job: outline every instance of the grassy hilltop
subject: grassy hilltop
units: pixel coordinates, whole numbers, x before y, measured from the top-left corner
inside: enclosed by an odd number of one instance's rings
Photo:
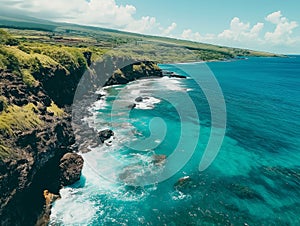
[[[108,49],[115,48],[119,46],[130,45],[130,49],[126,49],[128,54],[143,54],[148,56],[157,57],[157,61],[161,62],[182,62],[200,60],[220,60],[232,58],[239,56],[275,56],[274,54],[249,50],[219,46],[182,40],[168,38],[137,34],[109,29],[63,23],[59,23],[28,17],[17,15],[8,15],[4,13],[0,16],[0,27],[20,29],[11,31],[16,38],[26,40],[32,42],[37,42],[67,45],[69,46],[86,47],[90,46],[96,49]],[[158,55],[157,53],[163,53],[163,56]]]

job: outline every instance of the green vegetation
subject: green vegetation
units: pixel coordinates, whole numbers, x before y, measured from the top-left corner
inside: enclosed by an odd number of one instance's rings
[[[143,69],[145,66],[146,65],[142,63],[142,64],[137,65],[133,65],[133,71],[139,72],[142,73]]]
[[[65,75],[72,75],[76,72],[83,72],[87,67],[87,62],[84,56],[84,52],[91,51],[87,48],[82,48],[49,44],[47,44],[40,42],[28,42],[20,39],[19,44],[16,46],[7,45],[5,41],[1,42],[0,47],[0,69],[6,70],[10,70],[22,77],[25,84],[31,87],[37,86],[39,83],[35,78],[48,71],[54,71],[58,69],[65,71]],[[6,31],[0,29],[0,33],[5,35],[0,40],[7,40],[6,36],[11,37]],[[97,50],[95,55],[95,57],[99,57],[103,51]]]
[[[39,84],[37,80],[35,80],[35,79],[29,70],[24,69],[21,71],[22,73],[24,83],[30,87],[34,87],[38,85]]]
[[[0,113],[0,134],[4,136],[14,137],[18,131],[25,131],[42,125],[43,124],[41,120],[39,118],[37,107],[31,103],[21,107],[14,105],[8,106],[6,110]]]
[[[19,44],[19,41],[11,36],[10,34],[3,30],[0,30],[0,44],[11,45],[9,46],[14,46]]]
[[[47,107],[47,111],[50,112],[54,113],[55,116],[60,117],[64,116],[65,114],[65,112],[60,108],[53,102],[52,101],[51,106]]]
[[[0,140],[0,159],[2,158],[9,157],[11,153],[9,147],[5,146]]]
[[[19,42],[25,42],[27,46],[19,48],[26,52],[29,45],[32,47],[39,46],[34,50],[50,57],[57,61],[57,57],[63,56],[61,64],[67,63],[68,67],[74,62],[71,56],[68,57],[64,51],[76,57],[79,52],[88,51],[93,52],[92,59],[94,61],[102,58],[103,54],[116,55],[122,57],[130,57],[136,60],[149,60],[161,63],[166,63],[170,62],[174,63],[179,62],[223,60],[243,56],[279,56],[269,53],[228,47],[175,39],[163,37],[151,36],[94,27],[71,24],[59,23],[27,17],[23,17],[19,15],[4,15],[0,17],[0,27],[13,28],[19,28],[9,30],[13,38]],[[84,64],[83,59],[79,59],[78,64]],[[73,71],[66,67],[69,72]],[[9,24],[14,24],[14,26],[9,26]],[[26,22],[26,26],[22,22]],[[71,49],[66,48],[71,46]],[[59,48],[59,51],[54,49]]]

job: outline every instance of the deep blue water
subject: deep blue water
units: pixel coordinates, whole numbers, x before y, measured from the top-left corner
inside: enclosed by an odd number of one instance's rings
[[[212,62],[206,64],[217,79],[224,96],[227,114],[226,135],[219,153],[208,169],[200,172],[198,168],[211,132],[211,110],[204,91],[200,89],[194,79],[171,79],[167,78],[136,81],[127,85],[111,87],[101,91],[106,92],[106,98],[93,106],[94,117],[89,118],[91,125],[98,129],[111,128],[115,133],[115,139],[111,140],[111,146],[101,146],[84,155],[85,163],[81,180],[73,186],[65,188],[61,191],[62,199],[56,202],[52,210],[51,225],[230,225],[300,225],[300,77],[300,56],[295,56],[287,58],[252,58],[227,62]],[[164,172],[165,167],[171,171],[182,164],[185,154],[189,150],[193,150],[191,159],[171,177],[161,182],[144,186],[136,186],[139,180]],[[162,68],[192,77],[197,76],[201,78],[206,66],[202,63],[161,66]],[[166,167],[166,161],[156,165],[153,160],[155,155],[171,156],[174,151],[184,154],[173,157],[175,164]],[[151,97],[138,104],[136,108],[130,111],[128,107],[138,96]],[[181,177],[190,177],[180,186],[174,186]],[[153,140],[144,140],[150,136]],[[182,143],[177,145],[181,137]]]

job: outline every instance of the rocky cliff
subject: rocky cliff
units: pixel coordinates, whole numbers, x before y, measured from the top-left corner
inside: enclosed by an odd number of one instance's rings
[[[71,124],[70,106],[78,83],[90,61],[91,54],[84,49],[70,47],[41,45],[37,43],[27,44],[16,42],[6,43],[4,39],[13,39],[7,33],[5,37],[1,32],[0,49],[0,195],[0,225],[34,225],[44,209],[45,202],[44,191],[47,190],[51,193],[58,194],[62,185],[69,184],[79,177],[83,162],[78,154],[66,155],[78,151]],[[70,165],[74,170],[73,175],[69,175],[67,169]]]
[[[137,63],[127,65],[118,70],[116,70],[110,78],[109,78],[105,84],[105,86],[120,84],[126,84],[131,81],[142,78],[158,77],[162,77],[163,75],[162,70],[158,67],[156,63],[151,61],[142,61],[140,62],[135,62]]]
[[[52,46],[51,48],[41,47],[34,45],[23,47],[0,45],[0,195],[0,225],[34,225],[37,221],[42,224],[46,222],[41,220],[41,214],[49,204],[45,198],[45,194],[58,194],[61,186],[70,184],[79,179],[83,163],[83,159],[78,154],[66,154],[78,152],[78,148],[71,124],[71,106],[77,86],[85,71],[91,63],[91,53],[85,49]],[[125,83],[143,77],[162,76],[161,71],[155,63],[145,61],[118,69],[106,78],[106,85]],[[101,74],[88,74],[89,84],[96,88]],[[48,207],[46,214],[50,213]]]
[[[40,213],[43,207],[43,191],[47,189],[54,193],[59,193],[60,181],[58,170],[58,163],[65,153],[75,151],[77,147],[73,146],[75,142],[70,123],[71,119],[68,113],[57,107],[42,86],[30,87],[26,86],[21,78],[13,73],[4,70],[0,74],[0,88],[1,102],[3,107],[0,116],[1,157],[0,162],[0,186],[1,200],[0,213],[1,225],[23,225],[26,221],[29,225],[33,225],[35,220]]]

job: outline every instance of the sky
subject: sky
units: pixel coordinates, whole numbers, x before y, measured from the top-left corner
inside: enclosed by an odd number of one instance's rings
[[[17,0],[0,0],[0,7],[8,11],[19,11],[26,15],[44,19],[110,28],[138,33],[156,35],[221,45],[267,51],[275,53],[294,54],[300,54],[300,0],[199,0],[120,0]]]

